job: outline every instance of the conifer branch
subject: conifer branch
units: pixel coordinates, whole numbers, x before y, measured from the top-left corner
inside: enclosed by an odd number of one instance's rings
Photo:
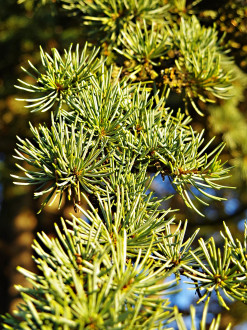
[[[186,232],[191,220],[177,221],[174,210],[163,205],[176,194],[180,194],[187,206],[202,216],[201,205],[209,205],[211,200],[220,201],[224,199],[217,191],[228,187],[220,183],[227,178],[230,168],[221,159],[224,142],[213,147],[213,139],[204,143],[204,130],[196,132],[191,124],[191,118],[182,112],[190,104],[200,115],[204,114],[199,104],[231,97],[233,75],[225,63],[232,63],[215,27],[205,27],[193,13],[200,0],[187,5],[185,0],[164,1],[134,0],[129,1],[111,0],[63,0],[60,4],[65,10],[81,18],[86,37],[102,48],[89,50],[86,43],[82,51],[71,46],[61,54],[54,48],[50,54],[40,50],[41,68],[29,62],[30,69],[22,68],[32,81],[19,80],[20,86],[15,86],[24,93],[30,93],[31,97],[21,99],[32,112],[50,111],[51,121],[36,127],[30,123],[31,138],[18,138],[16,154],[18,173],[12,175],[18,184],[35,185],[34,198],[43,197],[42,208],[58,199],[58,209],[64,196],[72,201],[78,216],[73,215],[67,220],[61,220],[61,225],[55,224],[56,237],[51,238],[42,231],[34,242],[34,260],[39,270],[39,275],[22,268],[18,270],[32,283],[30,288],[18,286],[24,302],[13,315],[5,315],[3,329],[170,329],[175,328],[186,330],[185,322],[177,307],[171,307],[170,298],[178,291],[177,285],[185,276],[199,297],[198,302],[205,302],[199,329],[220,329],[220,315],[207,324],[207,313],[212,293],[216,293],[219,305],[229,310],[227,299],[247,302],[247,224],[243,243],[234,238],[225,224],[224,246],[219,249],[214,239],[197,238],[199,229],[190,235]],[[171,182],[174,192],[159,199],[149,188],[158,176]],[[181,98],[182,109],[168,107],[174,92]],[[192,330],[197,328],[196,311],[192,305],[190,312]],[[109,57],[99,56],[100,52]]]

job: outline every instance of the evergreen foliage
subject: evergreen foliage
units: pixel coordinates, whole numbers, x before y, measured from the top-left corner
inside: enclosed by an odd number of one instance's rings
[[[99,46],[92,49],[86,44],[83,49],[71,46],[62,54],[55,48],[49,54],[40,48],[41,65],[39,69],[29,61],[30,70],[23,69],[33,81],[19,80],[18,88],[31,96],[21,99],[32,112],[49,112],[51,120],[36,127],[30,124],[30,139],[18,138],[15,157],[21,173],[13,176],[19,185],[35,185],[34,198],[42,197],[40,210],[58,200],[58,209],[63,199],[71,200],[78,216],[72,215],[70,220],[62,220],[60,225],[55,224],[57,237],[51,239],[42,231],[33,245],[35,261],[39,270],[37,275],[24,269],[19,269],[32,284],[31,288],[18,287],[24,301],[14,315],[4,315],[3,329],[187,329],[177,306],[171,306],[171,298],[177,291],[177,286],[184,275],[198,296],[198,303],[205,302],[201,322],[197,325],[195,307],[191,307],[191,329],[219,329],[220,315],[209,326],[207,322],[207,311],[212,294],[216,293],[218,304],[229,310],[229,299],[247,302],[247,224],[243,243],[233,237],[227,225],[223,234],[224,248],[217,247],[214,239],[196,239],[199,229],[187,237],[186,232],[189,220],[184,223],[175,217],[176,210],[164,207],[164,203],[178,193],[187,206],[202,216],[199,204],[208,205],[212,199],[219,201],[224,199],[215,192],[227,187],[223,184],[231,168],[219,158],[225,144],[213,145],[213,139],[204,142],[204,131],[196,132],[187,113],[189,103],[198,115],[203,115],[203,104],[231,97],[234,76],[228,65],[233,63],[215,27],[205,27],[195,15],[196,0],[186,7],[186,1],[155,1],[83,0],[69,1],[60,2],[66,11],[80,17],[89,41]],[[151,184],[158,176],[170,182],[175,192],[161,198],[150,192]],[[181,102],[181,109],[172,109],[168,106],[176,93]]]

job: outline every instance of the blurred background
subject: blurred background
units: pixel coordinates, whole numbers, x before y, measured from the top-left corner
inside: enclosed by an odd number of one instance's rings
[[[33,271],[37,271],[32,261],[32,250],[31,245],[38,231],[43,231],[53,236],[53,223],[58,222],[61,216],[66,218],[73,209],[70,205],[64,205],[58,213],[56,207],[47,207],[41,214],[37,215],[41,201],[33,200],[33,192],[32,188],[14,185],[10,174],[16,174],[15,161],[13,157],[17,135],[23,138],[30,136],[29,121],[33,124],[48,120],[49,113],[37,113],[31,114],[29,110],[24,108],[25,103],[15,99],[23,97],[23,93],[14,87],[18,79],[26,78],[26,74],[21,70],[21,66],[28,68],[28,59],[39,68],[40,63],[39,46],[48,52],[54,47],[61,51],[72,43],[84,44],[86,38],[78,18],[69,15],[63,10],[59,1],[53,0],[42,6],[42,1],[26,1],[22,4],[17,4],[17,0],[6,0],[1,2],[0,21],[0,177],[0,314],[12,311],[20,300],[14,287],[15,284],[28,285],[22,275],[15,270],[18,265]],[[223,242],[219,233],[223,228],[222,222],[225,221],[234,236],[243,240],[244,222],[247,217],[247,4],[245,0],[227,1],[204,1],[199,2],[196,8],[196,14],[203,23],[209,26],[215,23],[220,35],[226,33],[225,41],[230,49],[229,56],[233,57],[235,64],[231,66],[236,78],[234,84],[233,96],[229,101],[216,100],[214,105],[200,104],[206,116],[201,117],[191,108],[190,113],[193,119],[192,126],[198,131],[205,129],[205,137],[206,141],[216,135],[214,147],[223,140],[227,144],[222,154],[222,161],[227,161],[233,167],[230,178],[224,183],[237,189],[227,189],[219,193],[228,200],[224,202],[211,202],[206,208],[197,205],[206,217],[201,217],[185,207],[183,201],[177,196],[170,201],[170,205],[166,205],[180,210],[176,216],[178,220],[189,220],[188,235],[197,228],[201,228],[200,235],[206,238],[213,235],[219,245]],[[247,306],[239,302],[234,302],[231,308],[231,313],[220,309],[216,303],[211,305],[211,317],[215,313],[221,312],[223,316],[222,323],[222,330],[231,321],[236,330],[247,329]],[[174,301],[178,304],[181,311],[188,313],[188,304],[197,298],[193,290],[188,293],[178,294]],[[171,192],[171,187],[165,182],[158,178],[151,187],[159,197]]]

